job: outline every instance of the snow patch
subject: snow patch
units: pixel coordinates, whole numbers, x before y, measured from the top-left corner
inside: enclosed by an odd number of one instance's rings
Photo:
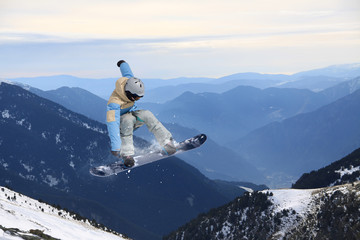
[[[339,173],[340,174],[340,178],[335,181],[334,182],[330,184],[330,186],[334,186],[339,183],[340,183],[342,178],[343,178],[343,176],[347,175],[351,175],[355,172],[356,172],[360,171],[360,166],[355,167],[351,165],[350,168],[351,169],[345,168],[343,167],[338,170],[335,170],[335,173]],[[360,180],[360,178],[357,178],[357,180]]]
[[[71,162],[70,160],[69,166],[73,168],[74,169],[75,169],[75,165],[72,160]]]
[[[56,134],[55,138],[56,144],[58,144],[62,142],[60,138],[61,137],[59,132],[58,134]]]
[[[33,175],[24,175],[20,173],[19,172],[19,176],[23,178],[24,179],[31,180],[29,181],[33,181],[37,178]]]
[[[275,207],[274,209],[274,213],[280,212],[285,209],[289,209],[294,210],[299,214],[304,215],[307,209],[307,207],[310,203],[312,198],[311,197],[313,190],[305,189],[281,189],[277,190],[264,190],[263,192],[273,192],[273,196],[269,198],[273,203]]]
[[[0,225],[7,229],[14,228],[18,229],[23,235],[30,236],[35,236],[30,233],[31,229],[39,230],[52,237],[64,240],[70,240],[74,239],[85,240],[105,239],[110,240],[124,240],[125,238],[120,235],[116,235],[93,227],[88,221],[80,221],[76,220],[68,213],[62,210],[59,210],[44,203],[41,203],[35,200],[12,191],[3,187],[0,187]],[[9,232],[0,229],[0,239],[14,240],[23,238],[11,235]]]
[[[227,221],[223,224],[222,230],[221,228],[221,231],[223,235],[224,236],[226,237],[230,235],[231,233],[231,228],[232,224]]]
[[[97,132],[104,134],[106,132],[104,131],[103,130],[96,127],[91,127],[88,123],[82,122],[82,126],[86,128],[94,131]]]
[[[46,132],[44,132],[41,134],[42,138],[47,139]]]
[[[307,189],[303,190],[295,189],[280,189],[276,190],[267,190],[261,191],[264,193],[271,192],[273,196],[270,196],[269,199],[273,204],[273,210],[272,214],[275,215],[284,211],[291,212],[287,217],[283,217],[281,223],[281,229],[277,232],[273,235],[276,236],[276,239],[282,239],[285,235],[291,229],[298,224],[297,219],[298,217],[302,218],[305,217],[312,207],[312,203],[313,189]]]
[[[21,119],[23,120],[16,121],[17,124],[22,126],[25,121],[25,119]]]
[[[34,168],[28,165],[24,164],[21,165],[28,171],[26,172],[31,172]]]
[[[58,185],[60,181],[56,178],[50,175],[46,175],[46,178],[42,181],[46,183],[51,187]]]
[[[68,179],[66,178],[64,173],[62,171],[62,175],[61,179],[63,183],[68,184]]]
[[[3,110],[1,114],[2,116],[2,118],[11,118],[11,116],[9,112],[9,110]]]
[[[20,126],[22,126],[29,130],[31,130],[31,123],[27,122],[26,119],[22,119],[20,120],[16,120],[16,124]]]
[[[91,150],[97,147],[98,145],[97,141],[92,141],[94,142],[90,142],[88,146],[86,148],[87,150]]]
[[[191,207],[193,207],[194,203],[195,197],[192,193],[190,196],[186,198],[186,199]]]
[[[360,166],[355,167],[351,166],[350,165],[350,169],[346,168],[345,169],[341,169],[334,171],[337,173],[339,173],[341,178],[345,175],[351,175],[355,172],[360,171]]]
[[[0,86],[3,82],[4,83],[12,85],[16,85],[14,83],[8,80],[4,79],[0,79]]]
[[[237,186],[240,188],[244,189],[246,191],[251,193],[254,192],[253,189],[247,187],[241,186]]]
[[[5,162],[5,163],[2,164],[6,171],[8,169],[6,168],[10,165],[9,164]]]

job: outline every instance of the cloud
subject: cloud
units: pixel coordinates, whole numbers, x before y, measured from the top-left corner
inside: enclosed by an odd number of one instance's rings
[[[119,57],[130,59],[139,67],[138,71],[150,77],[173,77],[186,75],[199,76],[216,76],[242,71],[257,71],[286,72],[306,70],[306,66],[319,67],[338,63],[359,62],[360,24],[360,5],[358,0],[307,0],[299,1],[277,0],[207,0],[189,1],[155,0],[151,1],[139,0],[82,0],[72,1],[38,0],[34,1],[12,0],[0,2],[0,51],[1,73],[5,75],[13,75],[62,73],[80,75],[111,75],[113,64]],[[212,67],[213,59],[221,59],[218,69]],[[159,63],[151,67],[148,63]]]
[[[161,0],[145,1],[132,1],[92,0],[88,1],[80,0],[75,1],[65,0],[61,2],[50,0],[27,1],[23,0],[13,0],[7,2],[0,12],[2,16],[0,23],[0,32],[10,31],[41,34],[69,38],[123,38],[172,37],[202,35],[213,35],[265,33],[274,28],[296,28],[300,25],[310,27],[315,23],[320,21],[322,25],[331,25],[341,21],[344,25],[356,21],[350,17],[359,14],[360,6],[351,0],[320,0],[315,2],[308,0],[298,1],[272,0],[274,1],[258,0],[249,1],[239,0],[199,0],[195,2],[190,0],[176,1]]]

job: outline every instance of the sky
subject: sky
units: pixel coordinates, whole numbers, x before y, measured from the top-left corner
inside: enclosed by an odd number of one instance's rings
[[[289,74],[339,64],[356,63],[360,62],[360,0],[214,0],[150,0],[0,0],[0,78],[30,77],[66,74],[80,77],[95,78],[117,77],[121,74],[116,66],[117,60],[124,59],[129,63],[135,75],[141,78],[212,77],[220,77],[241,72],[278,73]]]

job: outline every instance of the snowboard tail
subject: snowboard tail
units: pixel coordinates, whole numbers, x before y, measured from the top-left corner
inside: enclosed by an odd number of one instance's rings
[[[170,155],[166,155],[166,151],[161,151],[161,150],[153,152],[146,154],[134,156],[135,164],[133,167],[129,168],[124,165],[124,161],[122,159],[113,163],[96,167],[90,169],[90,173],[95,176],[102,177],[107,177],[116,174],[147,164],[176,155],[199,147],[206,141],[207,137],[205,134],[200,134],[196,136],[191,138],[190,138],[178,143],[177,150],[174,154]]]

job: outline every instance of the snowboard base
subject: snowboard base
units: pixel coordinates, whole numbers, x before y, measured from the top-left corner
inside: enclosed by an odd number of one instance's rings
[[[113,163],[96,167],[90,169],[90,173],[95,176],[100,177],[106,177],[126,171],[146,164],[150,163],[176,155],[189,150],[194,149],[201,146],[205,142],[207,138],[205,134],[200,134],[196,136],[191,138],[190,138],[178,143],[176,154],[168,155],[163,151],[159,151],[151,152],[146,154],[134,156],[135,164],[133,167],[129,168],[125,166],[122,159]]]

